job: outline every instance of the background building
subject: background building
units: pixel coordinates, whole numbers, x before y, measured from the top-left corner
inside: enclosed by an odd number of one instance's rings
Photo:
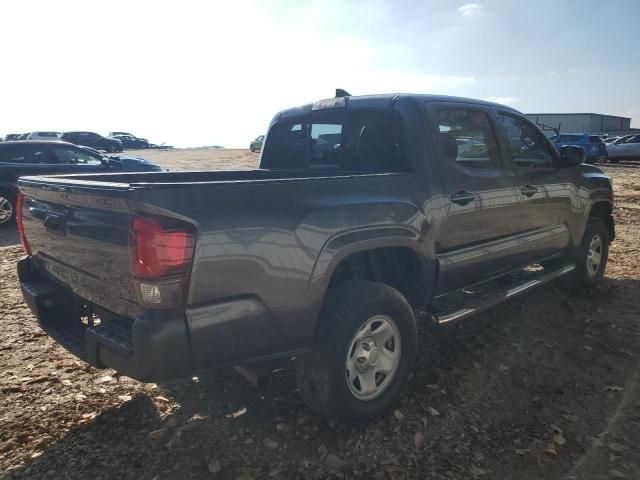
[[[553,135],[553,130],[559,127],[561,132],[570,133],[592,133],[596,134],[607,133],[622,133],[630,131],[631,118],[600,114],[592,113],[527,113],[527,117],[533,121],[549,135]]]

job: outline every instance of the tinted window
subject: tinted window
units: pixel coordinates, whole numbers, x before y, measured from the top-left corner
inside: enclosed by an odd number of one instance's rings
[[[589,138],[589,142],[595,144],[601,143],[602,141],[601,137],[597,136],[590,136]]]
[[[275,124],[270,130],[265,143],[262,164],[263,168],[303,168],[326,169],[349,171],[371,171],[379,170],[394,171],[401,170],[405,167],[401,137],[401,128],[394,115],[384,112],[344,112],[315,114],[311,118],[307,118]]]
[[[36,145],[12,145],[1,149],[0,150],[0,163],[11,163],[34,164],[43,164],[50,163],[50,159],[48,153],[44,147]]]
[[[67,147],[58,146],[54,146],[53,151],[58,163],[88,165],[97,165],[102,164],[101,157],[80,149],[75,149]]]
[[[583,140],[583,136],[581,135],[560,135],[558,139],[559,144],[560,143],[565,142],[579,142]]]
[[[553,164],[553,156],[544,136],[538,129],[528,122],[522,119],[506,114],[499,114],[497,117],[501,132],[504,137],[507,148],[507,154],[516,166],[526,168],[538,166],[549,166]]]
[[[466,168],[481,169],[501,169],[501,164],[498,152],[496,139],[487,114],[479,111],[456,109],[443,109],[438,112],[439,141],[445,161],[453,162]]]

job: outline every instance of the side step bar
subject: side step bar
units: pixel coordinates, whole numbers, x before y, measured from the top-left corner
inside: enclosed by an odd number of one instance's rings
[[[545,284],[571,272],[575,269],[575,265],[568,265],[547,273],[543,273],[539,276],[533,279],[524,281],[520,283],[515,283],[503,290],[498,292],[486,300],[472,307],[465,307],[452,312],[440,315],[434,314],[436,323],[441,324],[447,323],[464,319],[481,311],[485,310],[503,302],[517,295],[525,292],[535,287]]]

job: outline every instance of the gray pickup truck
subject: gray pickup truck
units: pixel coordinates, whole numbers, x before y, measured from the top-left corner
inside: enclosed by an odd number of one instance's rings
[[[19,229],[26,255],[17,266],[24,298],[47,333],[80,358],[97,367],[108,367],[143,381],[160,381],[186,377],[211,368],[279,358],[294,358],[300,394],[312,409],[344,425],[360,424],[388,412],[398,399],[411,370],[417,347],[414,307],[427,305],[434,322],[441,324],[461,319],[563,275],[573,287],[588,288],[602,278],[613,233],[611,180],[596,167],[584,164],[584,152],[576,146],[557,150],[532,122],[510,107],[469,99],[424,95],[395,94],[370,96],[340,96],[277,113],[269,127],[258,170],[248,171],[129,173],[24,177],[20,179]]]

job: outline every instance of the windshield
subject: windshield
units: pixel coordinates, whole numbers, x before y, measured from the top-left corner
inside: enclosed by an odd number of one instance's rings
[[[278,169],[323,169],[349,171],[396,171],[405,169],[404,153],[402,145],[400,121],[389,111],[366,111],[352,112],[342,111],[340,112],[318,112],[302,117],[277,123],[271,127],[267,137],[261,163],[261,168]]]

